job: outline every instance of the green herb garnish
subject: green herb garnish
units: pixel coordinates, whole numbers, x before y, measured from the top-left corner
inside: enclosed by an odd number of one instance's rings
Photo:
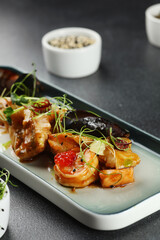
[[[7,142],[2,144],[2,146],[6,149],[8,149],[11,145],[11,140],[10,140]]]
[[[82,136],[90,138],[93,140],[99,141],[111,147],[112,149],[113,147],[114,146],[110,143],[108,141],[104,136],[105,135],[101,134],[103,136],[101,137],[97,137],[93,135],[92,136],[92,132],[93,132],[95,131],[88,128],[86,128],[85,126],[81,128],[80,132],[76,131],[77,130],[70,129],[66,130],[66,132]]]
[[[6,118],[5,120],[9,123],[10,126],[12,123],[11,114],[12,116],[12,114],[24,109],[23,105],[22,107],[16,109],[12,109],[12,107],[8,107],[2,112],[5,114]]]
[[[11,97],[12,103],[18,105],[18,106],[22,106],[23,104],[27,104],[29,101],[27,98],[26,99],[24,95],[19,96],[15,93],[11,93]]]
[[[15,185],[9,180],[10,176],[10,172],[6,169],[4,167],[4,169],[0,171],[0,200],[2,200],[4,196],[6,191],[6,187],[7,183],[10,183],[12,186],[17,187],[17,185]]]
[[[129,145],[133,142],[128,142],[123,139],[119,137],[114,137],[112,134],[112,128],[110,128],[110,137],[111,141],[117,149],[122,151],[126,151],[129,149]]]
[[[4,88],[2,92],[0,97],[4,97],[6,90],[6,88]]]
[[[65,94],[61,97],[57,97],[51,98],[56,102],[52,104],[52,109],[54,113],[55,117],[55,124],[53,129],[53,133],[58,132],[64,132],[66,131],[65,126],[65,111],[73,110],[72,106],[73,102],[69,99],[68,99],[66,94]],[[57,114],[57,107],[59,111]]]
[[[10,107],[6,108],[3,112],[5,114],[7,122],[9,123],[10,126],[12,122],[11,117],[12,113],[13,115],[14,110]]]
[[[93,112],[94,111],[87,110],[87,112],[92,114],[98,117],[102,117],[101,116]]]
[[[16,82],[12,85],[9,94],[10,92],[10,96],[12,93],[16,93],[19,89],[20,90],[25,94],[22,95],[28,96],[32,95],[32,97],[34,97],[36,92],[36,73],[35,64],[32,64],[34,67],[33,71],[30,73],[26,74],[22,81],[20,82]],[[30,89],[23,83],[31,76],[33,76],[33,81],[34,79],[33,86],[33,90],[31,95]]]

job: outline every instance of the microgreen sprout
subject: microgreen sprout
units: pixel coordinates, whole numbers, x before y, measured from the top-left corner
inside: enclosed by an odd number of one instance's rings
[[[4,196],[6,191],[6,187],[7,183],[10,183],[12,186],[17,187],[17,185],[15,185],[9,180],[10,176],[10,172],[6,169],[4,167],[4,169],[0,171],[0,200],[2,200]]]
[[[15,93],[11,93],[11,97],[12,103],[20,106],[24,104],[27,104],[29,101],[27,98],[26,99],[24,95],[19,96]]]
[[[92,114],[98,117],[102,117],[96,113],[92,112],[94,111],[87,110],[87,112]]]
[[[129,145],[133,142],[130,142],[132,141],[128,142],[123,139],[119,137],[117,137],[117,138],[112,135],[112,129],[111,127],[109,133],[110,131],[110,137],[111,141],[117,149],[122,151],[126,151],[129,149]]]
[[[26,86],[24,82],[31,76],[33,76],[33,86],[32,97],[34,97],[36,92],[36,71],[35,64],[32,64],[34,67],[33,71],[30,73],[26,74],[24,78],[23,78],[21,82],[16,82],[12,85],[9,93],[10,95],[14,93],[14,94],[19,90],[21,90],[24,94],[26,96],[30,96],[30,89]]]
[[[55,100],[58,106],[62,108],[66,108],[68,110],[73,110],[72,106],[70,106],[74,103],[69,99],[68,99],[66,94],[65,93],[62,97],[60,96],[52,98],[53,99]]]
[[[10,126],[12,122],[11,117],[12,113],[13,115],[14,109],[13,111],[12,107],[10,107],[6,108],[3,112],[5,114],[7,122],[9,123]]]
[[[79,133],[78,131],[71,129],[67,129],[66,132],[82,136],[87,137],[93,140],[99,141],[113,148],[113,145],[110,143],[108,141],[104,136],[102,133],[102,137],[97,137],[92,135],[92,132],[94,132],[94,130],[92,130],[83,126],[80,131]]]
[[[51,98],[56,102],[53,105],[53,109],[55,117],[55,124],[53,129],[53,133],[58,132],[64,132],[66,131],[65,126],[65,117],[66,119],[65,113],[66,111],[73,110],[72,106],[73,102],[69,99],[68,99],[66,94],[65,94],[61,97],[57,97]],[[58,108],[58,113],[57,111]]]
[[[7,89],[5,87],[2,92],[0,97],[4,97],[5,93]]]

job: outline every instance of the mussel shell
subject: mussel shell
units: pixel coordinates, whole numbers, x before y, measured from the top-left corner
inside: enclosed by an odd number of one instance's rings
[[[80,130],[81,132],[82,127],[88,128],[91,130],[95,130],[88,134],[98,137],[102,137],[103,135],[106,137],[108,137],[110,135],[109,130],[110,132],[110,128],[112,128],[112,135],[115,137],[127,137],[129,136],[129,132],[127,130],[123,129],[119,126],[116,124],[101,117],[99,117],[90,112],[89,112],[82,110],[77,110],[73,111],[68,111],[64,119],[65,123],[65,125],[64,123],[66,129],[72,129],[79,132]]]

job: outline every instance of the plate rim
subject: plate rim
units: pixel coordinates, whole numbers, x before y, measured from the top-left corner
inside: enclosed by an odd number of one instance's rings
[[[106,214],[96,213],[82,206],[76,202],[59,190],[53,186],[37,175],[22,166],[22,165],[0,152],[0,157],[2,157],[1,166],[2,168],[7,166],[7,169],[12,172],[10,173],[15,177],[35,191],[39,194],[47,199],[70,215],[78,221],[87,226],[94,229],[99,230],[116,230],[124,228],[130,225],[159,210],[160,208],[160,192],[156,193],[149,197],[131,206],[124,210],[111,214]],[[53,192],[56,198],[51,196],[50,192]],[[40,190],[39,185],[41,188]]]

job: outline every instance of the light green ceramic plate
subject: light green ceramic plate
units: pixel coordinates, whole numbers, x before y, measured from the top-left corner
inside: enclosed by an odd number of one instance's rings
[[[75,107],[90,110],[96,112],[100,115],[119,124],[120,126],[124,127],[130,131],[133,142],[132,150],[141,157],[141,163],[135,167],[135,182],[123,188],[104,189],[99,187],[87,187],[82,189],[78,189],[73,193],[70,188],[64,187],[58,184],[53,176],[52,165],[44,154],[34,162],[23,164],[19,162],[10,146],[10,148],[6,150],[2,144],[7,142],[9,138],[8,134],[0,135],[0,142],[1,146],[0,151],[0,168],[7,168],[14,176],[65,211],[82,223],[92,228],[100,230],[111,230],[123,228],[147,216],[160,209],[160,154],[160,140],[146,133],[106,112],[68,94],[68,97],[75,103]],[[51,87],[43,83],[45,89],[43,94],[51,96],[58,96],[64,93],[61,89]]]

